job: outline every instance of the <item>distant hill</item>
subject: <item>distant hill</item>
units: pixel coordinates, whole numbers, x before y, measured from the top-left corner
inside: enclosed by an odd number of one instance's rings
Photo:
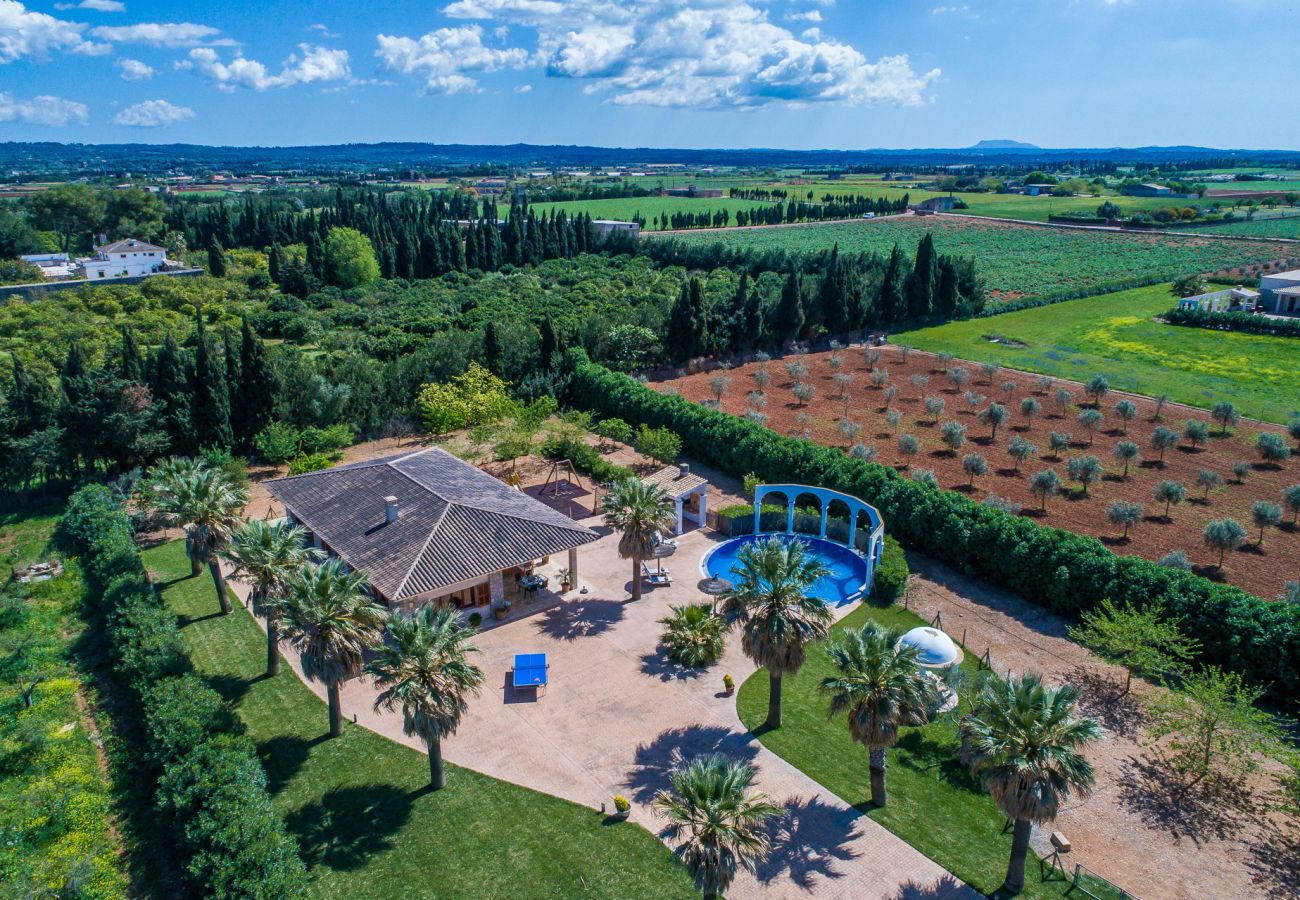
[[[1030,150],[1037,151],[1043,148],[1030,143],[1003,139],[993,139],[991,140],[981,140],[967,149],[976,151],[985,150]]]

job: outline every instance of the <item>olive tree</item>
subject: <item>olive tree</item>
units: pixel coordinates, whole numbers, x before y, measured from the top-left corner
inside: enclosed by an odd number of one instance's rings
[[[1096,456],[1091,455],[1073,458],[1067,460],[1067,474],[1070,479],[1077,482],[1081,485],[1083,496],[1088,496],[1090,485],[1098,480],[1102,474],[1102,467]]]
[[[1246,535],[1244,528],[1239,522],[1232,518],[1224,518],[1211,521],[1205,527],[1203,534],[1203,541],[1208,548],[1219,553],[1216,568],[1221,568],[1227,552],[1238,549],[1244,542]]]
[[[1276,527],[1282,520],[1282,507],[1278,504],[1264,500],[1256,500],[1252,506],[1252,522],[1259,530],[1257,545],[1262,546],[1265,528],[1270,527]]]
[[[956,452],[965,444],[967,431],[965,426],[954,420],[949,420],[942,425],[940,432],[942,441],[948,448],[951,454],[955,456]]]
[[[1188,420],[1185,425],[1184,429],[1183,436],[1193,448],[1197,448],[1207,443],[1209,436],[1209,431],[1207,423],[1199,420]]]
[[[1107,518],[1113,524],[1124,527],[1122,537],[1126,541],[1130,527],[1141,520],[1143,511],[1142,505],[1138,503],[1120,500],[1115,500],[1107,507]]]
[[[1115,415],[1121,422],[1121,431],[1127,435],[1129,423],[1137,417],[1138,413],[1137,406],[1131,401],[1126,399],[1120,401],[1115,405],[1114,410]]]
[[[1033,397],[1024,397],[1020,404],[1020,413],[1027,421],[1032,429],[1033,418],[1041,412],[1041,403]]]
[[[988,425],[991,429],[990,439],[995,441],[998,428],[1008,420],[1009,416],[1007,411],[1001,404],[991,403],[987,408],[980,412],[978,418],[981,423]]]
[[[973,487],[975,477],[983,477],[988,471],[988,464],[986,458],[981,454],[977,452],[973,452],[963,456],[963,468],[968,476],[968,485]]]
[[[910,460],[919,450],[919,443],[915,436],[908,434],[898,435],[897,442],[897,448],[900,455],[904,460],[905,467],[910,467]]]
[[[1286,488],[1283,492],[1283,500],[1285,507],[1292,513],[1292,524],[1297,524],[1300,520],[1300,483]]]
[[[1052,431],[1049,436],[1049,447],[1053,457],[1059,458],[1061,454],[1069,450],[1072,436],[1070,433]]]
[[[1171,429],[1164,426],[1159,426],[1154,431],[1150,439],[1151,446],[1158,451],[1158,459],[1162,467],[1166,451],[1177,445],[1179,441],[1179,435]]]
[[[1088,443],[1090,447],[1093,443],[1095,431],[1101,426],[1104,418],[1102,412],[1098,409],[1089,408],[1083,410],[1078,414],[1077,421],[1084,427],[1088,434]]]
[[[1177,481],[1169,480],[1163,480],[1156,485],[1153,494],[1155,501],[1165,504],[1164,517],[1169,520],[1171,507],[1181,503],[1185,500],[1188,492],[1186,487]]]
[[[1093,375],[1085,387],[1085,392],[1091,399],[1095,407],[1099,406],[1102,399],[1109,393],[1110,389],[1108,380],[1103,374]]]
[[[1222,476],[1212,470],[1203,468],[1198,470],[1196,477],[1196,483],[1204,489],[1203,499],[1208,501],[1208,495],[1211,489],[1216,489],[1221,486],[1223,481]]]
[[[1048,498],[1058,493],[1061,487],[1061,478],[1054,469],[1046,469],[1031,475],[1029,481],[1031,493],[1040,500],[1040,509],[1045,511]]]
[[[1130,465],[1141,460],[1140,453],[1137,444],[1131,441],[1119,441],[1113,449],[1112,453],[1115,459],[1123,464],[1123,478],[1127,479],[1129,472]]]
[[[1291,450],[1286,444],[1282,435],[1275,432],[1264,432],[1259,434],[1256,440],[1256,449],[1263,461],[1275,468],[1290,458]]]
[[[1240,421],[1240,415],[1234,404],[1228,401],[1219,401],[1213,408],[1211,413],[1213,420],[1221,425],[1221,435],[1227,435],[1229,427],[1234,426]]]
[[[1019,471],[1019,465],[1037,453],[1037,448],[1027,440],[1019,435],[1015,435],[1011,439],[1008,445],[1007,450],[1008,454],[1015,460],[1015,471]]]

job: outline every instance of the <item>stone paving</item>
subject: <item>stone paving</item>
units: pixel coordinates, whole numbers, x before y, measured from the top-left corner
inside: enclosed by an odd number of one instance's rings
[[[980,896],[923,855],[762,746],[738,720],[734,699],[723,692],[722,675],[730,672],[739,685],[756,669],[739,651],[733,634],[723,660],[705,671],[687,670],[671,664],[657,647],[661,618],[672,604],[698,601],[699,560],[717,535],[699,529],[681,537],[677,554],[665,562],[675,581],[669,587],[647,588],[640,603],[627,602],[631,565],[617,556],[617,536],[608,534],[580,551],[579,580],[588,593],[571,592],[553,603],[539,602],[535,612],[484,631],[477,638],[477,664],[486,672],[485,686],[456,735],[444,742],[445,757],[462,766],[598,809],[612,809],[612,796],[623,793],[633,804],[632,819],[659,834],[664,825],[648,804],[678,759],[717,750],[752,761],[758,770],[757,785],[787,810],[773,828],[772,852],[755,875],[741,874],[729,897],[971,898]],[[362,726],[423,751],[423,744],[402,734],[400,713],[378,713],[373,709],[374,688],[366,679],[355,679],[343,688],[343,711]],[[514,653],[546,652],[550,666],[550,686],[540,696],[512,691],[508,681]],[[290,665],[301,674],[297,658],[285,648]],[[323,697],[322,685],[308,682]]]

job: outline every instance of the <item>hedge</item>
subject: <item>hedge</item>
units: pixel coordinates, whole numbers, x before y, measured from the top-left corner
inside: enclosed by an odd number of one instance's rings
[[[1164,314],[1164,319],[1168,324],[1224,331],[1233,331],[1259,335],[1300,338],[1300,319],[1282,319],[1243,312],[1215,312],[1201,309],[1189,310],[1175,308]]]
[[[1265,601],[1232,586],[1217,584],[1187,571],[1168,568],[1137,557],[1115,555],[1098,540],[1051,527],[973,501],[963,495],[913,482],[887,466],[851,458],[840,450],[780,435],[749,420],[692,404],[678,395],[660,393],[573,353],[574,391],[602,414],[677,431],[689,456],[739,478],[752,472],[765,481],[816,484],[854,495],[875,506],[901,544],[1066,616],[1076,616],[1108,598],[1141,606],[1159,603],[1186,634],[1202,642],[1202,661],[1240,672],[1291,705],[1300,686],[1300,606]]]
[[[122,731],[138,738],[126,741],[134,776],[143,780],[153,792],[161,842],[172,850],[192,895],[222,898],[289,898],[305,896],[305,871],[294,843],[272,805],[264,770],[230,705],[194,672],[184,650],[175,615],[166,608],[145,571],[126,511],[107,488],[93,484],[75,493],[60,524],[60,541],[79,557],[86,576],[86,610],[110,660],[115,679],[128,701],[121,706],[139,713]]]
[[[875,572],[871,597],[876,602],[883,604],[892,604],[905,590],[910,572],[904,551],[898,541],[890,535],[886,535],[882,555]]]

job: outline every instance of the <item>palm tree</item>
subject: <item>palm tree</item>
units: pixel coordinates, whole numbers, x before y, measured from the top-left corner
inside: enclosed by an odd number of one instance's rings
[[[716,754],[695,758],[679,766],[671,775],[672,790],[660,790],[652,802],[655,810],[669,820],[667,836],[683,840],[677,851],[706,899],[719,897],[730,885],[739,869],[753,871],[769,850],[769,838],[763,827],[766,820],[781,811],[764,793],[750,789],[755,773],[754,768],[746,762]]]
[[[231,482],[221,470],[210,468],[200,463],[172,459],[157,466],[150,472],[150,487],[144,501],[161,513],[168,525],[182,527],[186,530],[187,548],[192,567],[192,574],[197,574],[203,564],[208,565],[223,613],[230,613],[231,607],[218,554],[227,542],[232,531],[240,522],[240,513],[249,500],[247,489]]]
[[[826,636],[832,616],[824,600],[806,595],[812,584],[830,571],[822,562],[809,554],[807,543],[801,540],[783,540],[775,536],[743,546],[738,555],[738,565],[733,569],[737,586],[725,596],[724,612],[729,622],[741,624],[743,652],[759,666],[768,669],[770,686],[767,728],[780,728],[782,676],[797,673],[806,659],[807,645]]]
[[[1014,894],[1023,889],[1025,863],[1033,824],[1053,822],[1061,804],[1073,794],[1086,795],[1094,785],[1094,770],[1082,753],[1089,744],[1103,737],[1103,729],[1096,719],[1077,715],[1079,689],[1071,684],[1049,689],[1038,675],[1026,674],[1019,678],[989,683],[982,692],[978,710],[962,723],[959,758],[977,774],[1001,811],[1015,823],[1010,861],[1003,889]]]
[[[263,520],[250,520],[242,523],[232,531],[228,545],[221,554],[234,565],[234,576],[250,586],[254,611],[264,608],[267,622],[267,676],[279,674],[279,619],[289,580],[298,570],[317,559],[319,552],[307,544],[307,531],[303,527],[283,522],[269,523]]]
[[[343,681],[361,671],[364,651],[380,642],[385,611],[372,602],[366,590],[366,579],[360,573],[349,571],[338,558],[330,558],[318,566],[306,566],[289,580],[283,611],[284,636],[300,653],[304,675],[309,679],[323,681],[327,687],[331,738],[340,735],[342,730],[340,688]]]
[[[869,749],[872,804],[877,807],[885,806],[886,749],[898,741],[902,725],[921,725],[928,721],[930,711],[938,705],[938,686],[917,664],[919,648],[899,644],[902,630],[886,628],[870,620],[861,629],[845,631],[842,640],[827,645],[827,652],[836,668],[836,674],[823,679],[820,688],[830,696],[830,716],[847,711],[851,737]]]
[[[670,615],[657,620],[665,627],[661,640],[669,657],[686,666],[700,668],[713,664],[725,651],[726,625],[723,619],[713,614],[711,604],[703,602],[681,606],[670,606]]]
[[[635,478],[627,478],[614,484],[603,500],[604,521],[607,526],[621,532],[618,551],[622,558],[631,559],[633,572],[631,599],[638,602],[642,597],[641,570],[642,561],[652,554],[656,535],[674,529],[676,524],[675,506],[662,489]]]
[[[441,746],[442,736],[454,734],[467,707],[467,696],[477,694],[484,680],[483,671],[468,661],[468,654],[477,650],[469,641],[472,631],[463,626],[456,612],[427,604],[408,616],[395,616],[388,621],[388,639],[379,650],[379,655],[366,666],[366,672],[374,677],[381,690],[374,708],[392,710],[400,706],[403,712],[403,730],[409,736],[420,736],[428,750],[432,790],[439,790],[446,786]]]

